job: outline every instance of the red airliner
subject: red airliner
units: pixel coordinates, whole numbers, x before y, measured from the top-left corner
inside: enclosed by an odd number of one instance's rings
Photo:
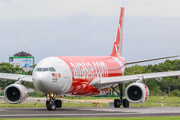
[[[129,107],[129,102],[134,103],[139,103],[143,102],[147,99],[149,95],[149,91],[148,87],[144,84],[146,79],[154,78],[159,81],[162,81],[162,77],[175,76],[180,76],[180,71],[164,72],[152,73],[132,75],[123,76],[125,71],[126,65],[155,60],[177,57],[178,56],[173,56],[157,58],[153,59],[142,60],[130,62],[126,62],[122,55],[123,28],[124,13],[124,9],[125,8],[121,7],[120,16],[120,20],[119,18],[117,33],[112,52],[110,56],[71,56],[63,57],[57,56],[45,58],[38,63],[35,68],[32,76],[28,75],[13,74],[7,73],[0,73],[0,79],[4,79],[19,80],[14,84],[9,85],[4,91],[5,99],[8,103],[15,104],[21,103],[27,99],[28,93],[26,87],[22,85],[22,81],[33,82],[34,86],[40,91],[45,94],[47,98],[46,104],[47,110],[54,110],[57,108],[61,108],[62,104],[61,100],[54,99],[56,95],[72,95],[79,96],[77,95],[86,96],[91,96],[107,94],[108,90],[112,89],[119,94],[120,98],[114,100],[114,107],[120,107],[121,105],[124,107]],[[127,99],[123,99],[123,84],[129,82],[134,82],[126,88],[125,94],[126,98]],[[120,93],[114,89],[117,85],[119,88]]]

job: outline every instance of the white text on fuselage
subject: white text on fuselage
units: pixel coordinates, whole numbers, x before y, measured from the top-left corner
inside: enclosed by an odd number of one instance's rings
[[[77,79],[93,78],[98,77],[108,77],[108,69],[105,63],[103,62],[91,62],[93,63],[87,62],[78,62],[76,63],[70,63],[70,64],[73,68],[71,70],[74,74],[74,78]]]

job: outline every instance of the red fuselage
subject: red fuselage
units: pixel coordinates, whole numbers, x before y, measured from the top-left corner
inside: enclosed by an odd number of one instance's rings
[[[126,60],[122,57],[103,56],[73,56],[71,57],[57,57],[59,58],[67,63],[70,68],[70,70],[72,73],[72,81],[73,79],[72,85],[67,94],[76,95],[86,95],[90,96],[93,95],[104,94],[108,92],[109,86],[108,88],[98,89],[94,87],[89,85],[94,78],[110,77],[121,76],[124,74]],[[122,68],[123,66],[123,70]]]

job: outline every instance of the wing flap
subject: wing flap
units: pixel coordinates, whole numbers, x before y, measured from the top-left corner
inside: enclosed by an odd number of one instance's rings
[[[171,71],[167,72],[163,72],[153,73],[142,74],[145,80],[146,79],[157,78],[168,77],[175,76],[179,76],[180,75],[180,71]]]
[[[131,82],[135,82],[139,80],[144,80],[154,78],[158,79],[158,81],[161,81],[161,78],[164,77],[179,76],[180,76],[180,71],[169,71],[171,72],[166,72],[150,73],[145,74],[129,75],[125,76],[113,77],[97,78],[93,79],[93,81],[89,84],[92,86],[96,86],[105,84],[107,84],[105,85],[110,84],[125,83],[133,81]]]

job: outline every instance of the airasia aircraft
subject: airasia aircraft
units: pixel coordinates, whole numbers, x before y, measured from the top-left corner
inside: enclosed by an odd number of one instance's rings
[[[117,108],[121,106],[125,107],[129,107],[129,102],[134,103],[140,103],[146,101],[149,95],[149,91],[148,87],[144,84],[146,79],[154,78],[159,81],[162,81],[162,77],[175,76],[180,76],[180,71],[164,72],[152,73],[132,75],[123,76],[125,71],[126,65],[143,62],[168,58],[177,57],[177,56],[164,57],[160,58],[144,60],[130,62],[126,62],[122,55],[123,26],[124,11],[124,7],[121,7],[119,23],[118,24],[117,35],[114,43],[112,52],[110,56],[59,56],[49,57],[42,60],[37,64],[33,72],[32,76],[28,75],[13,74],[5,73],[0,73],[0,79],[7,80],[5,79],[18,80],[13,84],[9,85],[4,91],[4,97],[7,102],[11,104],[17,104],[21,103],[26,100],[28,96],[28,92],[25,86],[21,84],[24,81],[29,82],[33,82],[34,86],[40,91],[45,94],[47,98],[46,104],[47,110],[54,110],[57,108],[61,108],[62,104],[61,100],[54,99],[56,95],[72,95],[79,96],[77,95],[86,96],[102,95],[107,93],[109,89],[113,89],[120,95],[120,98],[114,100],[114,107]],[[129,85],[126,89],[125,93],[126,99],[123,99],[123,84],[131,81],[133,83]],[[120,93],[114,89],[117,86],[119,86]]]

